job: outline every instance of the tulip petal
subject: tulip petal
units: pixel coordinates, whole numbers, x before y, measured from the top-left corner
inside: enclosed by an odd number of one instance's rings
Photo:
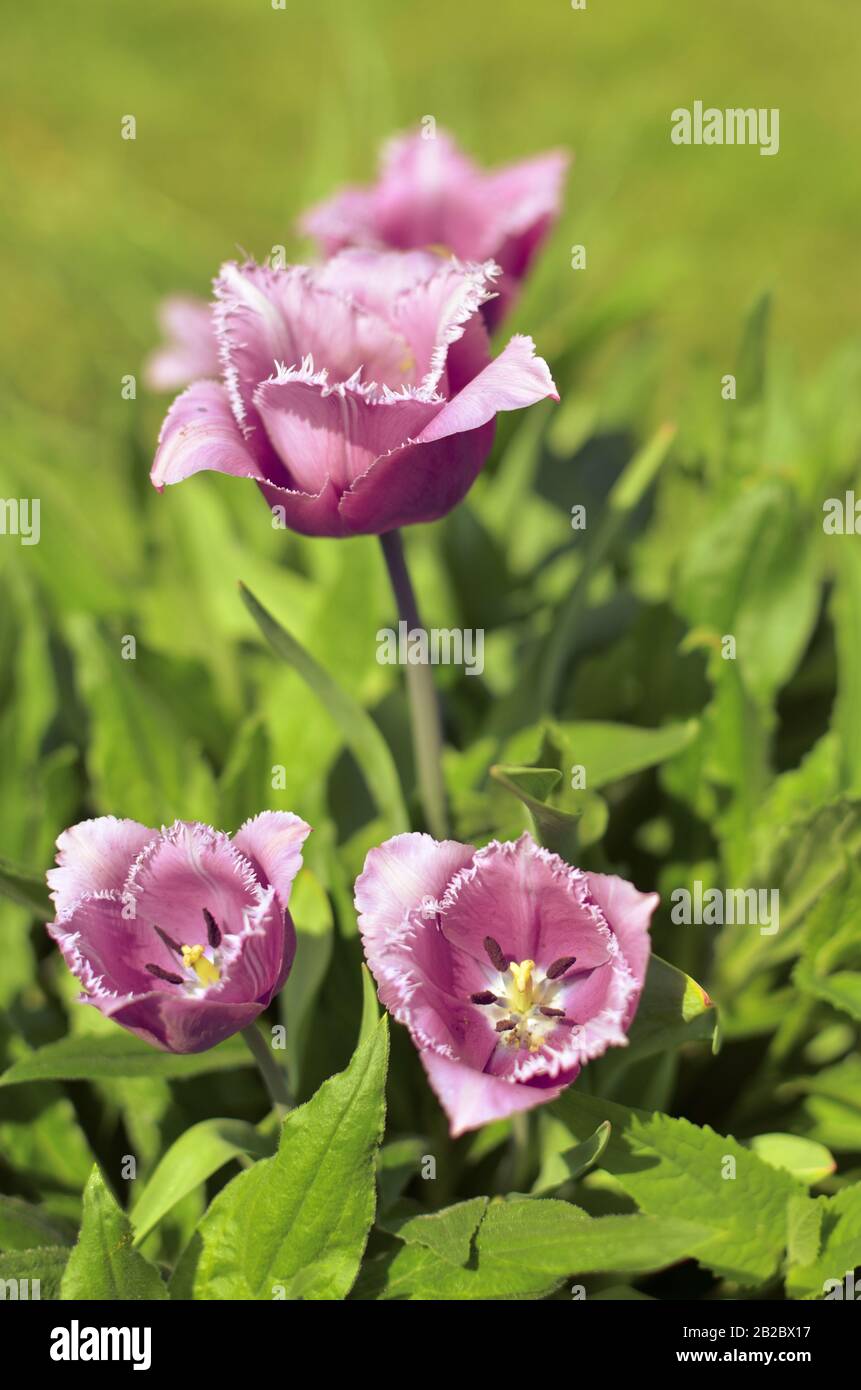
[[[270,883],[274,888],[282,911],[288,907],[293,883],[302,863],[302,847],[311,830],[310,826],[293,813],[273,811],[265,811],[246,821],[233,837],[233,844],[253,866],[262,882]]]
[[[262,1011],[263,1005],[253,1002],[221,1002],[210,997],[198,999],[161,992],[155,992],[130,999],[119,1000],[116,1004],[102,1008],[102,1012],[132,1033],[159,1049],[179,1053],[195,1053],[207,1050],[254,1022]]]
[[[157,833],[133,820],[105,816],[81,822],[63,831],[57,839],[57,867],[48,871],[47,879],[58,915],[65,913],[82,895],[122,889],[133,862],[148,843],[158,837]]]
[[[651,950],[650,926],[652,917],[661,900],[657,893],[642,893],[631,883],[615,875],[588,873],[587,878],[591,892],[619,941],[628,967],[636,983],[636,988],[627,1007],[624,1022],[626,1031],[634,1015],[645,981]]]
[[[253,401],[264,423],[268,435],[298,488],[309,494],[319,494],[328,478],[339,492],[345,490],[372,465],[376,458],[395,450],[419,433],[441,408],[439,401],[420,400],[414,397],[388,395],[381,399],[373,398],[356,383],[328,388],[325,376],[306,368],[291,370],[261,384]]]
[[[445,405],[418,437],[417,443],[431,442],[457,434],[474,430],[494,419],[498,412],[523,408],[548,397],[560,399],[546,362],[535,355],[535,345],[530,337],[515,335],[498,356]]]
[[[457,1137],[468,1131],[555,1100],[574,1075],[567,1075],[564,1082],[555,1086],[536,1086],[520,1084],[494,1077],[428,1049],[421,1052],[420,1056],[432,1087],[449,1119],[452,1137]]]
[[[208,302],[183,296],[171,296],[160,305],[159,322],[167,342],[149,356],[144,367],[145,382],[152,391],[163,391],[179,389],[198,379],[219,376],[219,356],[212,318],[212,307]]]
[[[175,484],[200,471],[216,471],[238,477],[259,478],[263,475],[234,419],[226,389],[216,382],[204,381],[194,384],[174,401],[163,424],[156,455],[150,476],[155,487],[160,491],[167,485]]]

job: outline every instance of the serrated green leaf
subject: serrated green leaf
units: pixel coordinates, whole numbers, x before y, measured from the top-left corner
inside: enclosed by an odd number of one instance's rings
[[[733,1138],[719,1135],[708,1126],[699,1127],[684,1119],[631,1110],[569,1089],[553,1105],[553,1111],[577,1138],[586,1136],[597,1117],[611,1120],[613,1132],[602,1164],[643,1211],[659,1218],[684,1213],[687,1219],[712,1226],[715,1236],[697,1252],[697,1259],[720,1275],[744,1285],[759,1285],[776,1275],[785,1245],[787,1201],[804,1190],[791,1175],[769,1165]]]
[[[7,1302],[17,1297],[19,1301],[36,1297],[41,1300],[56,1301],[60,1296],[61,1279],[70,1253],[68,1247],[40,1247],[0,1254],[0,1282],[15,1281],[15,1292],[11,1291],[10,1284],[6,1286],[5,1298]],[[38,1293],[34,1292],[34,1284],[38,1280]],[[27,1285],[21,1287],[23,1280]]]
[[[198,1299],[268,1300],[277,1297],[315,1299],[345,1299],[357,1273],[375,1210],[375,1158],[384,1123],[384,1093],[388,1053],[387,1015],[382,1018],[371,1036],[359,1046],[347,1070],[327,1080],[311,1100],[286,1116],[278,1153],[235,1178],[216,1198],[200,1226],[200,1247],[195,1256],[195,1268],[184,1275]]]
[[[823,1299],[846,1297],[844,1279],[861,1266],[861,1183],[842,1190],[833,1197],[815,1199],[822,1212],[821,1241],[818,1256],[811,1263],[791,1265],[787,1277],[787,1292],[790,1297]]]
[[[424,1246],[410,1245],[364,1272],[358,1296],[388,1299],[535,1299],[555,1290],[566,1276],[600,1272],[654,1271],[692,1255],[714,1235],[709,1228],[673,1218],[659,1219],[639,1215],[592,1218],[568,1203],[551,1199],[516,1198],[491,1202],[474,1238],[474,1255],[468,1267],[455,1267]]]
[[[135,1301],[168,1299],[167,1290],[157,1270],[133,1246],[133,1233],[130,1223],[106,1185],[98,1166],[94,1167],[84,1192],[83,1219],[78,1241],[69,1257],[61,1283],[60,1296],[62,1300]]]
[[[395,1235],[407,1245],[418,1244],[431,1250],[444,1262],[457,1266],[465,1265],[470,1257],[474,1236],[487,1209],[488,1197],[476,1197],[431,1214],[407,1215],[401,1218],[391,1213],[381,1224],[383,1229]]]

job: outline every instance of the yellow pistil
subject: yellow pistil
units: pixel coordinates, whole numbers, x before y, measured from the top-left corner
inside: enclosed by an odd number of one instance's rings
[[[533,999],[533,993],[532,974],[535,967],[535,962],[529,958],[519,963],[512,962],[509,967],[514,981],[515,991],[512,1000],[514,1006],[520,1013],[525,1013],[532,1007]]]
[[[220,978],[220,971],[204,954],[204,947],[200,944],[193,946],[181,945],[183,964],[187,969],[193,969],[199,980],[203,985],[207,986],[218,982]]]

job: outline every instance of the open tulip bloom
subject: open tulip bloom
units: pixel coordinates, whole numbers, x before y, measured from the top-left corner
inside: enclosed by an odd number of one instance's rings
[[[47,873],[57,917],[48,930],[83,988],[82,1000],[155,1047],[177,1053],[200,1052],[249,1027],[282,987],[291,968],[297,942],[288,904],[309,827],[293,814],[266,811],[245,823],[233,838],[202,824],[179,822],[158,832],[131,820],[104,817],[77,824],[58,836],[57,867]]]
[[[493,360],[481,310],[493,294],[499,268],[491,262],[465,264],[427,252],[345,250],[321,267],[272,268],[251,263],[225,265],[215,282],[215,318],[223,379],[198,381],[175,400],[164,423],[150,478],[159,490],[206,469],[254,480],[286,526],[309,535],[383,534],[406,524],[432,521],[445,515],[463,498],[489,455],[497,412],[521,408],[557,393],[550,372],[529,337],[515,336]]]
[[[616,876],[582,872],[540,846],[526,833],[517,842],[494,842],[479,850],[454,841],[438,842],[423,834],[403,834],[370,851],[356,886],[356,905],[366,955],[384,1005],[411,1033],[432,1086],[448,1116],[453,1136],[556,1098],[586,1064],[612,1046],[625,1045],[643,986],[650,952],[649,923],[659,900]]]
[[[393,138],[384,147],[377,183],[368,188],[348,187],[303,215],[299,228],[313,237],[328,256],[349,245],[370,245],[403,249],[434,247],[444,249],[466,261],[495,260],[502,270],[497,296],[482,309],[490,329],[496,327],[513,302],[521,282],[558,215],[563,183],[570,158],[564,152],[551,152],[491,171],[482,170],[464,155],[446,132],[422,130]]]

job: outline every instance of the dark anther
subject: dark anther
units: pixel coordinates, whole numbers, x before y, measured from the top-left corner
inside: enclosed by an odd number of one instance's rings
[[[556,979],[565,973],[576,961],[576,956],[569,956],[556,959],[549,967],[546,973],[547,979]]]
[[[182,954],[181,946],[172,938],[158,926],[154,924],[154,930],[165,945],[174,953],[180,957]]]
[[[470,997],[472,1003],[479,1005],[489,1005],[497,1002],[497,996],[489,990],[473,993]]]
[[[484,938],[484,947],[491,962],[497,970],[503,973],[508,969],[509,959],[503,952],[499,944],[494,938],[488,936]]]
[[[549,1018],[558,1018],[565,1019],[564,1010],[543,1006],[540,1009],[541,1014]]]
[[[496,1025],[496,1031],[501,1033],[515,1029],[517,1025],[515,1021],[510,1019],[498,1021]]]
[[[145,969],[155,977],[169,983],[176,984],[183,984],[182,977],[166,970],[156,964],[146,964]]]
[[[221,944],[222,935],[214,917],[208,909],[204,907],[203,914],[206,922],[209,947],[216,948]]]

